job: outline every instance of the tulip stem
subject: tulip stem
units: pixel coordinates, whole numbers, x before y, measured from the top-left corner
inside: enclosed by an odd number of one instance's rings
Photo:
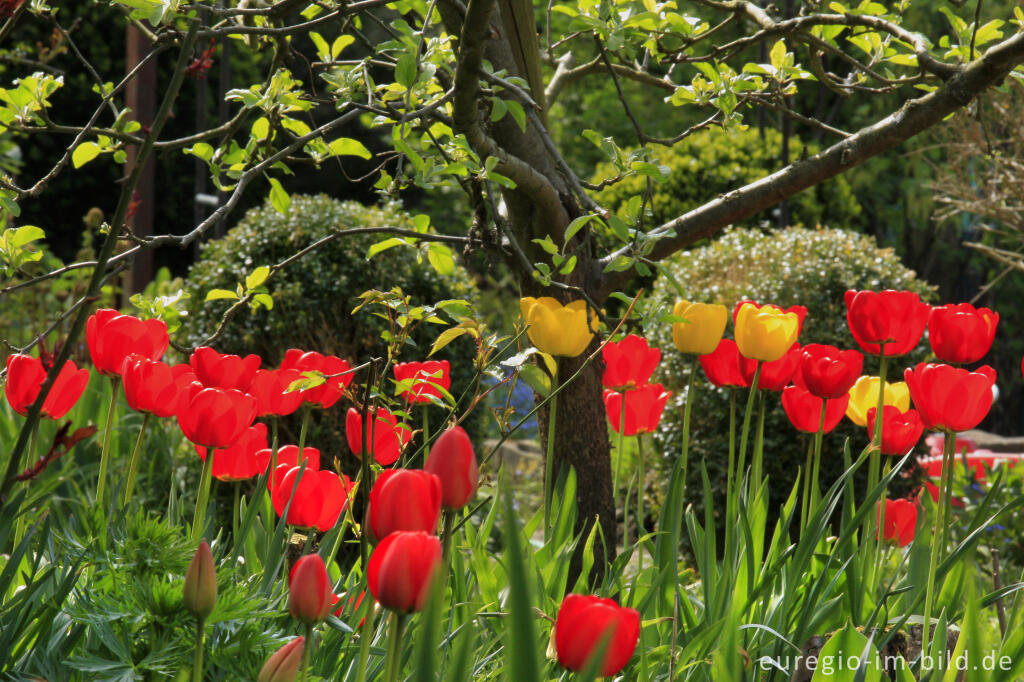
[[[135,482],[142,445],[148,424],[152,415],[147,412],[144,416],[140,430],[131,456],[124,495],[123,505],[127,506],[131,499]],[[212,455],[212,451],[208,451]]]
[[[758,412],[758,423],[754,443],[752,457],[752,481],[755,486],[754,493],[756,494],[761,485],[763,474],[763,443],[764,427],[766,407],[766,391],[758,390],[758,401],[759,405]]]
[[[727,494],[727,503],[725,533],[726,537],[725,546],[727,550],[731,545],[731,541],[733,530],[733,512],[735,507],[736,477],[736,391],[735,387],[729,387],[730,400],[729,423],[729,455],[726,490]]]
[[[393,612],[391,619],[391,628],[385,678],[385,682],[396,682],[399,678],[402,638],[402,634],[405,618],[404,614]]]
[[[357,668],[356,682],[365,682],[366,678],[366,673],[372,636],[375,624],[376,612],[373,606],[373,600],[368,600],[366,604],[362,608],[368,610],[362,623],[361,627],[359,627],[361,640]],[[356,615],[358,618],[358,608]]]
[[[614,477],[613,488],[613,500],[618,494],[619,490],[621,465],[624,458],[625,426],[626,408],[625,410],[626,392],[624,388],[621,392],[620,416],[618,434],[618,443],[617,458]],[[626,536],[624,533],[624,545],[626,542]]]
[[[695,378],[697,370],[699,356],[692,355],[690,363],[683,417],[682,449],[681,454],[682,462],[681,469],[682,475],[681,500],[685,505],[685,495],[688,472],[688,458],[690,439],[690,432],[691,410],[695,394]],[[683,514],[683,506],[679,507],[679,514]]]
[[[194,540],[200,536],[205,524],[206,509],[208,504],[212,477],[212,468],[214,456],[214,449],[208,448],[202,471],[197,498],[196,506],[191,534],[191,539]]]
[[[99,476],[98,480],[96,498],[97,503],[101,509],[105,509],[105,502],[106,482],[109,463],[109,458],[113,427],[114,415],[120,383],[120,377],[111,377],[111,397],[108,409],[103,441],[101,450]]]
[[[192,676],[192,682],[199,682],[203,679],[204,657],[204,638],[205,620],[202,618],[197,618],[197,624],[195,638],[195,646]]]
[[[300,666],[301,673],[300,682],[307,682],[309,665],[310,654],[313,647],[313,642],[312,638],[313,630],[313,624],[307,623],[305,627],[305,638]]]
[[[800,526],[801,537],[809,522],[810,502],[810,495],[812,472],[814,465],[814,443],[813,439],[807,439],[807,451],[805,465],[802,475],[801,525]]]
[[[372,370],[366,378],[362,404],[360,408],[360,430],[361,444],[360,471],[358,482],[360,496],[362,500],[362,513],[365,517],[369,508],[370,479],[371,475],[370,460],[374,455],[371,450],[376,419],[369,416],[377,413],[371,409],[371,390],[375,377]],[[364,524],[360,530],[360,552],[361,566],[365,574],[369,553],[369,549],[367,529]],[[364,666],[366,660],[361,658]]]
[[[827,399],[822,399],[822,406],[820,411],[818,428],[814,435],[813,448],[813,472],[810,491],[811,501],[808,510],[809,516],[820,502],[821,494],[820,487],[821,454],[827,409]]]
[[[758,360],[751,385],[744,416],[741,434],[739,453],[739,461],[737,471],[737,475],[740,479],[744,478],[746,461],[746,452],[751,419],[754,409],[754,404],[758,389],[759,380],[763,365]],[[729,519],[726,523],[732,523],[734,519]]]
[[[429,423],[429,404],[424,404],[422,411],[423,415],[422,420],[423,449],[424,457],[424,463],[429,453],[430,434]]]
[[[304,405],[298,445],[298,461],[301,462],[304,457],[304,450],[306,439],[310,418],[310,409]]]
[[[442,564],[446,576],[451,552],[452,538],[454,531],[454,511],[446,508],[442,512],[443,523],[442,546]]]
[[[553,479],[554,469],[554,446],[556,433],[558,390],[558,374],[556,361],[555,369],[552,375],[551,390],[549,402],[548,429],[546,453],[544,487],[544,520],[545,538],[551,529],[551,509],[553,502],[554,483]]]
[[[940,477],[940,488],[936,504],[937,510],[937,517],[932,525],[932,532],[928,572],[926,588],[922,634],[922,656],[930,655],[929,647],[930,631],[936,573],[938,558],[941,549],[939,540],[944,539],[944,528],[946,521],[946,508],[945,504],[946,490],[951,483],[951,462],[955,445],[955,433],[944,431],[943,462]]]
[[[637,527],[638,561],[638,574],[642,573],[643,569],[643,547],[641,540],[645,534],[644,521],[644,509],[645,477],[642,447],[642,433],[638,433],[635,438],[636,444],[637,476],[637,510],[636,523]]]

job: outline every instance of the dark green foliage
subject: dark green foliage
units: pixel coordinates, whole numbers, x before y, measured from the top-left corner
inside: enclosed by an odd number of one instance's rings
[[[778,131],[767,128],[763,139],[754,127],[744,131],[732,130],[726,133],[715,128],[695,133],[670,149],[656,148],[655,156],[659,165],[667,166],[672,172],[666,181],[653,184],[652,204],[654,221],[660,223],[681,215],[720,195],[759,179],[779,169],[779,152],[782,136]],[[792,223],[812,227],[823,224],[851,227],[858,222],[860,207],[847,181],[841,176],[794,196],[789,201]],[[603,190],[597,197],[599,203],[613,210],[619,209],[633,196],[642,195],[646,189],[647,177],[634,175]],[[811,156],[819,151],[815,145],[807,145],[806,150],[798,138],[790,138],[790,156],[795,159],[806,153]],[[615,177],[617,171],[609,163],[597,168],[594,181]],[[768,213],[762,213],[743,224],[752,226],[772,219]]]
[[[655,285],[649,303],[652,310],[671,310],[673,302],[685,296],[686,300],[725,304],[730,310],[736,301],[747,299],[788,307],[799,303],[809,310],[798,342],[831,344],[843,348],[857,348],[847,328],[843,295],[847,289],[908,289],[930,299],[933,289],[900,263],[892,249],[880,249],[871,238],[844,230],[791,228],[783,231],[731,230],[707,246],[683,253],[666,266],[684,291],[680,294],[664,276]],[[704,501],[695,491],[701,491],[701,466],[706,465],[718,506],[724,504],[728,458],[729,408],[728,391],[711,386],[701,370],[696,379],[696,400],[692,411],[690,469],[687,485],[688,503],[701,515]],[[776,512],[791,489],[798,469],[804,465],[808,442],[791,425],[782,408],[777,392],[767,396],[764,454],[765,472],[772,480],[769,510]],[[673,394],[655,438],[662,457],[654,464],[663,470],[655,480],[667,480],[671,465],[681,450],[682,414],[689,358],[674,350],[670,325],[662,324],[649,331],[650,342],[664,349],[657,377]],[[841,454],[845,438],[855,454],[868,442],[865,431],[845,419],[836,430],[825,438],[822,451],[822,486],[829,486],[844,469]],[[926,342],[907,357],[889,361],[888,380],[902,380],[902,369],[924,358]],[[737,390],[737,431],[741,422],[748,392]],[[877,373],[877,361],[866,356],[864,373]]]

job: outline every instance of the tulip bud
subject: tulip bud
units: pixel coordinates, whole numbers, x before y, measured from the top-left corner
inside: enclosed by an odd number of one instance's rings
[[[204,540],[199,545],[186,573],[183,597],[184,604],[187,609],[201,620],[205,620],[213,610],[217,597],[217,581],[213,556],[208,543]]]
[[[438,477],[441,482],[441,502],[444,507],[450,509],[458,509],[464,506],[473,496],[476,491],[479,475],[477,462],[469,436],[463,428],[455,426],[441,434],[432,447],[424,469]]]
[[[269,658],[258,675],[257,682],[294,682],[298,674],[304,647],[304,637],[299,636],[284,645]]]
[[[308,624],[312,624],[324,619],[330,611],[334,595],[326,568],[322,558],[317,553],[301,557],[293,567],[290,575],[289,596],[289,611],[294,618]]]

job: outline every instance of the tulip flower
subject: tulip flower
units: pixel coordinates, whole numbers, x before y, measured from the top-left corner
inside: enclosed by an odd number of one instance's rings
[[[238,390],[244,392],[248,390],[261,363],[261,358],[257,355],[251,354],[243,358],[237,355],[219,353],[212,348],[203,346],[196,349],[189,358],[189,363],[195,373],[198,380],[206,387],[212,387]]]
[[[972,372],[944,364],[920,363],[914,368],[905,370],[904,376],[914,403],[926,428],[956,432],[969,430],[977,426],[987,415],[993,400],[992,388],[996,378],[995,370],[988,366],[983,366]]]
[[[735,313],[735,331],[736,341],[739,351],[744,357],[765,362],[773,362],[783,357],[796,341],[800,330],[801,323],[799,315],[795,312],[786,312],[774,305],[764,305],[759,307],[753,303],[743,303]]]
[[[798,320],[798,327],[797,336],[802,330],[802,326],[806,318],[808,312],[806,307],[801,305],[794,305],[784,309],[779,306],[772,304],[767,304],[769,307],[778,309],[785,313],[791,313],[796,315]],[[744,304],[752,304],[758,307],[763,307],[755,301],[747,299],[739,301],[735,304],[731,313],[734,325],[737,321],[739,312]]]
[[[886,498],[885,502],[884,525],[883,539],[895,541],[900,547],[904,547],[914,540],[918,514],[918,508],[915,503],[905,499],[890,500]],[[879,503],[877,516],[881,519],[881,507]]]
[[[441,543],[437,537],[421,531],[398,531],[386,536],[373,551],[367,566],[367,581],[369,589],[377,601],[384,607],[400,613],[407,613],[421,610],[426,604],[432,582],[440,567],[441,561]]]
[[[47,374],[41,360],[24,354],[13,354],[8,356],[6,363],[7,375],[5,386],[5,394],[10,405],[18,414],[25,416],[29,408],[37,398]],[[61,368],[42,405],[40,415],[55,420],[64,416],[76,403],[84,391],[89,379],[89,370],[84,368],[80,369],[70,360]]]
[[[156,319],[143,320],[129,315],[122,315],[115,310],[101,309],[88,318],[86,325],[86,338],[93,364],[100,373],[110,376],[118,377],[126,357],[131,354],[137,354],[152,360],[157,360],[162,356],[169,344],[169,337],[166,325],[163,321]]]
[[[436,533],[441,505],[441,480],[434,474],[426,471],[405,469],[391,469],[381,473],[370,492],[367,514],[367,524],[376,539],[382,539],[395,531],[421,531]]]
[[[614,600],[585,595],[571,594],[565,597],[558,612],[554,627],[555,644],[560,665],[572,671],[580,672],[586,669],[590,659],[602,642],[606,642],[602,661],[598,675],[605,677],[615,675],[628,663],[636,648],[640,630],[640,613],[633,609],[619,606]]]
[[[981,359],[991,347],[999,319],[998,313],[986,308],[976,308],[968,303],[935,306],[931,311],[928,324],[930,344],[936,356],[942,361],[961,364],[975,362]]]
[[[822,399],[816,396],[800,386],[792,385],[783,390],[781,400],[784,410],[793,426],[799,431],[812,434],[819,431],[822,405]],[[849,394],[836,399],[827,400],[825,411],[824,433],[828,433],[835,429],[846,411],[849,400]]]
[[[292,617],[306,624],[314,624],[324,619],[330,612],[333,604],[332,599],[334,595],[331,582],[324,562],[319,554],[309,554],[298,559],[289,573],[289,610]]]
[[[266,469],[266,462],[262,461],[258,453],[268,448],[266,424],[256,423],[246,429],[243,433],[231,446],[213,451],[212,476],[222,481],[236,481],[251,478],[260,474]],[[195,446],[196,452],[204,462],[208,454],[208,449],[200,446]]]
[[[857,426],[866,426],[868,409],[877,408],[880,378],[876,376],[865,376],[860,377],[849,391],[849,402],[846,414]],[[886,382],[884,392],[884,405],[891,405],[904,412],[910,408],[910,392],[908,386],[905,382]]]
[[[881,344],[885,343],[885,355],[889,357],[904,355],[913,349],[919,341],[927,324],[931,309],[913,292],[888,290],[880,292],[850,290],[845,293],[848,325],[856,342],[865,353],[876,355],[881,353]]]
[[[729,315],[728,311],[724,306],[716,304],[692,303],[685,301],[678,301],[673,310],[673,316],[684,318],[684,322],[673,323],[672,330],[674,344],[680,352],[701,355],[713,353],[722,338]]]
[[[257,682],[294,682],[298,674],[304,650],[304,637],[300,636],[293,639],[283,646],[268,659],[258,675]]]
[[[403,396],[411,404],[427,404],[439,400],[443,400],[443,395],[439,388],[443,388],[446,393],[451,387],[450,364],[446,359],[442,361],[432,361],[397,363],[393,369],[396,380],[401,383],[398,395]]]
[[[155,361],[137,354],[131,354],[125,359],[121,372],[126,401],[133,410],[164,418],[176,415],[182,408],[190,394],[189,387],[194,379],[191,369],[188,365],[180,365],[170,366],[160,361]]]
[[[834,346],[821,344],[809,344],[803,348],[799,368],[794,377],[794,383],[802,386],[819,398],[836,399],[848,393],[860,376],[863,366],[863,355],[855,350],[840,350]]]
[[[289,468],[301,466],[301,462],[305,461],[307,470],[319,470],[321,464],[320,459],[321,453],[317,448],[309,447],[304,447],[300,458],[297,445],[285,445],[278,448],[277,452],[276,467],[287,464]],[[273,450],[269,448],[259,450],[256,454],[260,471],[265,471],[272,463]],[[278,482],[277,471],[272,471],[268,478],[267,487],[272,493]]]
[[[293,369],[268,370],[262,369],[256,372],[247,391],[251,395],[256,399],[258,417],[290,415],[298,409],[303,400],[301,391],[288,391],[289,385],[303,378],[301,372]]]
[[[272,503],[278,516],[283,516],[287,507],[286,523],[305,528],[315,528],[322,531],[328,530],[334,527],[348,502],[350,494],[354,484],[345,474],[340,475],[328,470],[315,470],[308,467],[294,466],[287,464],[280,464],[274,472],[274,478],[277,482],[272,492]]]
[[[661,358],[661,349],[650,347],[646,339],[634,334],[630,334],[620,341],[606,343],[601,352],[606,367],[602,377],[602,384],[607,389],[618,391],[636,388],[648,383]]]
[[[527,333],[534,346],[541,351],[555,356],[576,357],[582,354],[594,336],[591,324],[591,314],[585,300],[577,300],[564,305],[552,297],[525,297],[520,300],[521,312],[528,327]]]
[[[699,361],[709,381],[716,386],[726,388],[742,388],[747,387],[751,384],[744,376],[744,369],[746,365],[753,367],[757,361],[747,359],[740,355],[737,345],[733,340],[723,339],[712,353],[699,356]]]
[[[671,392],[666,392],[662,384],[649,384],[638,388],[625,392],[625,424],[624,435],[631,436],[644,433],[651,433],[656,430]],[[622,424],[623,392],[605,390],[603,395],[608,418],[614,431],[618,434]]]
[[[201,620],[205,620],[213,610],[217,599],[217,581],[214,561],[211,550],[207,542],[203,540],[199,545],[191,561],[185,577],[183,601],[187,610]]]
[[[466,505],[476,492],[479,475],[477,461],[470,438],[466,431],[461,426],[453,426],[442,433],[436,440],[431,449],[423,470],[436,475],[441,483],[441,505],[448,509],[459,509]]]
[[[235,389],[206,388],[199,390],[195,390],[177,416],[179,424],[186,437],[195,444],[216,449],[228,447],[233,444],[252,423],[255,418],[256,404],[252,397]]]
[[[903,456],[916,446],[923,433],[924,425],[917,411],[913,410],[901,411],[890,404],[883,407],[883,424],[881,446],[881,452],[886,455]],[[870,437],[875,431],[876,408],[869,408],[867,415],[867,430]]]
[[[300,372],[317,371],[329,378],[323,384],[301,391],[303,403],[316,405],[325,409],[334,405],[342,396],[354,377],[348,362],[335,356],[326,356],[314,351],[304,352],[298,349],[288,349],[280,369],[293,369]]]
[[[374,426],[371,434],[367,434],[366,440],[376,462],[382,466],[388,466],[397,461],[412,435],[411,429],[400,423],[393,414],[384,408],[378,407],[375,412]],[[350,450],[355,457],[361,459],[363,453],[362,414],[355,408],[349,408],[346,417],[346,439]]]
[[[761,371],[757,388],[772,391],[781,391],[792,382],[794,376],[798,369],[801,359],[801,346],[796,343],[777,361],[761,363]],[[747,385],[751,384],[757,368],[757,362],[748,360],[740,363],[740,370]]]

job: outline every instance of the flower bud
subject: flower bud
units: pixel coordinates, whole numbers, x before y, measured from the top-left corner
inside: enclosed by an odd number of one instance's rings
[[[479,477],[478,466],[471,441],[465,430],[459,426],[454,426],[441,434],[432,447],[424,469],[438,477],[441,482],[441,501],[443,506],[449,509],[458,509],[466,505],[476,492]]]
[[[204,540],[199,545],[186,573],[183,597],[184,604],[187,609],[201,620],[205,620],[213,610],[217,597],[217,581],[213,556],[208,543]]]
[[[334,595],[326,568],[322,558],[317,553],[301,557],[292,568],[289,580],[289,611],[294,618],[308,624],[312,624],[324,619],[330,611]]]
[[[258,675],[257,682],[294,682],[298,674],[304,647],[304,637],[299,636],[284,645],[269,658]]]

